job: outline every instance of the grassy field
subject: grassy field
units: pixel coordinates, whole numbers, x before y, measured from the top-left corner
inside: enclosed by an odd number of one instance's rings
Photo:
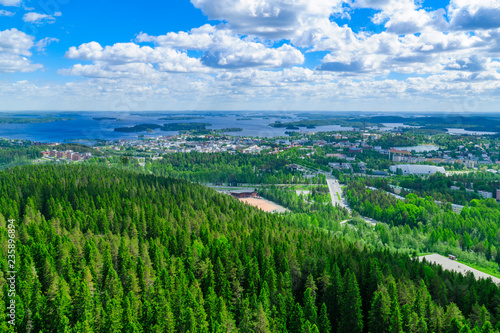
[[[484,273],[489,274],[498,278],[500,278],[500,272],[490,267],[485,267],[466,261],[461,260],[457,260],[457,262],[459,262],[471,267]]]

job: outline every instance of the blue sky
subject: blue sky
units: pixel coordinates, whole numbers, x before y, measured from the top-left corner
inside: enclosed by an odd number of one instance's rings
[[[0,0],[0,110],[289,110],[332,110],[472,112],[497,111],[500,100],[500,2],[496,0],[218,0],[123,1],[119,2],[64,0]]]

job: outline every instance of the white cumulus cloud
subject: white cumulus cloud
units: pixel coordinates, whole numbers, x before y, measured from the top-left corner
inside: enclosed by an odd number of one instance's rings
[[[14,28],[2,31],[0,31],[0,53],[7,53],[11,54],[27,56],[31,56],[30,50],[34,44],[34,37],[28,35]]]
[[[299,36],[315,27],[318,22],[326,20],[334,13],[342,12],[342,0],[296,0],[292,1],[288,0],[191,0],[194,6],[201,9],[211,20],[221,20],[227,22],[233,30],[239,33],[259,36],[276,39],[291,38]]]
[[[44,52],[46,47],[50,44],[56,42],[56,43],[59,42],[59,39],[51,37],[46,37],[35,43],[35,46],[38,52]]]
[[[57,12],[52,15],[38,13],[36,12],[29,12],[25,14],[24,13],[23,20],[25,22],[32,23],[38,25],[45,23],[47,23],[51,24],[55,22],[55,17],[59,17],[63,14],[61,12]]]
[[[34,64],[28,59],[32,54],[30,50],[34,45],[34,37],[28,35],[14,28],[9,30],[0,31],[0,73],[27,72],[31,72],[43,67],[38,64]]]
[[[188,72],[208,72],[208,68],[202,65],[199,59],[190,57],[184,52],[168,48],[158,47],[140,46],[134,43],[118,43],[111,46],[102,47],[98,42],[90,42],[76,47],[72,47],[66,52],[66,57],[70,59],[89,61],[94,63],[89,65],[76,64],[71,69],[61,70],[60,73],[67,75],[79,75],[89,77],[134,77],[138,75],[158,76],[160,72],[175,72],[179,73]]]
[[[452,28],[459,30],[482,30],[487,29],[500,28],[500,2],[497,0],[451,0],[449,7],[449,15]]]
[[[0,10],[0,16],[4,16],[11,17],[15,15],[15,13],[10,11],[4,10]]]
[[[22,0],[0,0],[0,5],[7,6],[19,7],[22,2]]]
[[[193,29],[189,32],[171,33],[161,36],[150,36],[146,34],[141,34],[136,38],[140,42],[154,42],[162,46],[181,49],[203,51],[201,62],[208,67],[232,69],[252,67],[265,67],[269,68],[288,67],[294,65],[303,63],[304,57],[300,51],[291,45],[285,44],[276,48],[272,47],[268,47],[262,43],[250,40],[243,39],[228,29],[219,29],[210,25],[206,25],[197,29]]]

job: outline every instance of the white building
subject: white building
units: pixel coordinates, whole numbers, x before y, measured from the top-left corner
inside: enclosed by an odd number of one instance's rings
[[[478,193],[481,197],[485,199],[487,198],[491,198],[493,197],[493,193],[485,191],[478,191]]]
[[[433,174],[438,172],[441,173],[446,173],[444,168],[442,167],[433,166],[429,165],[412,165],[404,164],[400,165],[390,166],[390,171],[396,174],[398,169],[401,170],[402,174],[405,175],[428,175]]]
[[[452,211],[455,213],[460,214],[464,206],[454,204],[450,205],[452,206]]]

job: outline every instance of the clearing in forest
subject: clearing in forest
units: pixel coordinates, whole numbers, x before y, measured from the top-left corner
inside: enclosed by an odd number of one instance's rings
[[[498,284],[500,283],[500,279],[498,278],[470,267],[460,262],[452,260],[447,257],[437,254],[432,254],[424,256],[418,258],[421,262],[425,258],[427,262],[432,262],[441,265],[444,269],[453,271],[461,273],[464,275],[468,272],[472,272],[476,279],[484,279],[491,278],[494,283]]]

